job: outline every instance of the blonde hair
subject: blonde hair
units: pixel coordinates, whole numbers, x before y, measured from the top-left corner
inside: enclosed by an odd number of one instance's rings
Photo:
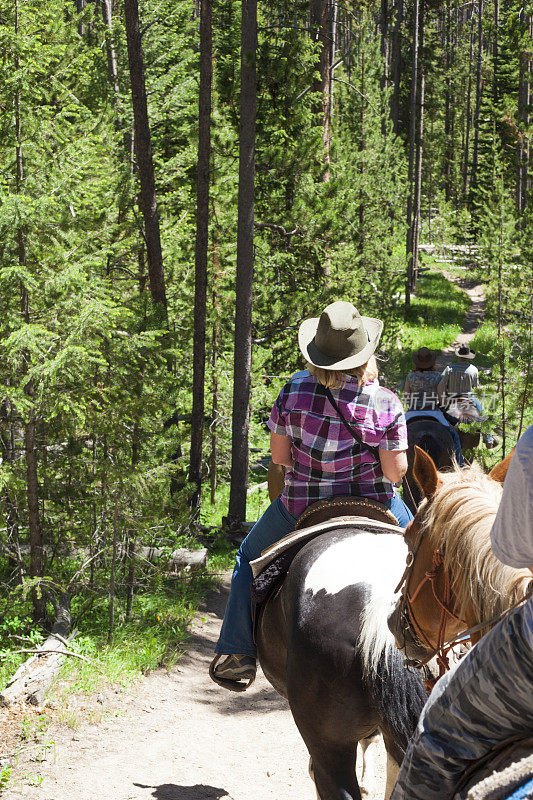
[[[378,377],[378,367],[375,357],[372,355],[366,363],[351,369],[343,371],[323,369],[307,362],[307,368],[312,376],[316,377],[317,381],[327,388],[344,388],[347,376],[353,376],[357,378],[359,386],[363,386],[370,381]]]

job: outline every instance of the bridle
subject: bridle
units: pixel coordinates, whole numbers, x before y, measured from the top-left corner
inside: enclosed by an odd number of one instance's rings
[[[424,668],[435,656],[439,669],[439,679],[449,668],[448,654],[459,641],[463,644],[473,641],[473,634],[491,627],[503,619],[515,609],[526,602],[533,592],[533,582],[525,596],[510,607],[486,621],[464,629],[451,639],[444,640],[448,617],[466,626],[467,622],[456,614],[450,606],[451,598],[451,583],[448,570],[444,569],[444,541],[435,549],[432,559],[431,569],[427,570],[412,594],[408,589],[417,556],[424,537],[425,527],[421,525],[414,543],[410,546],[405,537],[407,532],[418,518],[418,514],[404,530],[404,538],[409,547],[406,559],[406,567],[398,585],[395,590],[395,594],[401,591],[399,614],[401,630],[404,635],[404,648],[405,646],[405,633],[409,632],[416,646],[424,650],[430,649],[429,654],[423,659],[409,659],[406,654],[404,660],[406,667]],[[415,616],[413,606],[421,590],[428,582],[431,586],[432,594],[441,610],[436,647],[432,643],[422,629]],[[440,597],[437,587],[437,577],[443,570],[444,596]],[[437,681],[433,680],[425,681],[429,689]]]
[[[435,549],[432,559],[431,568],[425,571],[414,592],[410,593],[409,586],[416,559],[424,537],[424,527],[421,526],[413,545],[409,547],[406,559],[406,568],[394,593],[401,591],[400,607],[399,611],[401,628],[404,634],[408,631],[418,647],[431,652],[423,659],[411,659],[405,656],[405,666],[421,668],[435,657],[439,666],[439,678],[449,669],[449,660],[447,655],[454,645],[468,635],[467,630],[450,640],[445,640],[445,632],[449,618],[466,625],[466,621],[459,617],[451,607],[451,585],[449,573],[444,568],[444,541]],[[413,605],[424,586],[430,584],[433,596],[441,610],[436,646],[435,647],[423,630],[416,618]],[[444,585],[443,596],[438,593],[437,578],[443,572]],[[404,536],[413,524],[413,519],[404,531]]]

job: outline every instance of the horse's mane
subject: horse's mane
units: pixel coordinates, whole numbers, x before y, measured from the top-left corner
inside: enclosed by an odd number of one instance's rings
[[[451,472],[439,473],[441,483],[430,503],[426,504],[426,513],[422,515],[425,534],[435,549],[445,542],[444,562],[453,582],[453,590],[459,605],[459,614],[463,617],[468,606],[472,607],[477,622],[483,622],[504,611],[523,598],[532,580],[529,569],[516,569],[501,563],[492,552],[490,540],[490,532],[502,497],[502,486],[483,472],[478,464],[465,468],[455,467]]]

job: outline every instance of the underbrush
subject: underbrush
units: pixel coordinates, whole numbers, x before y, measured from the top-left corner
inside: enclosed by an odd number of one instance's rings
[[[148,671],[162,665],[169,667],[178,659],[188,638],[190,622],[210,589],[214,588],[221,572],[230,568],[233,563],[235,548],[225,540],[220,538],[213,542],[207,568],[189,573],[184,572],[173,575],[165,575],[155,568],[138,586],[133,600],[130,618],[125,618],[126,599],[124,592],[119,592],[115,600],[115,625],[111,642],[108,641],[109,621],[109,604],[107,594],[102,586],[87,609],[88,591],[73,597],[71,611],[78,634],[69,644],[70,651],[90,659],[90,663],[74,657],[68,657],[58,679],[67,681],[72,690],[90,692],[107,683],[127,686]],[[0,687],[4,687],[19,665],[28,657],[28,653],[16,652],[22,649],[29,649],[42,640],[45,635],[41,629],[31,623],[31,611],[29,601],[16,592],[10,607],[5,609],[4,618],[0,624],[2,635],[0,647]]]

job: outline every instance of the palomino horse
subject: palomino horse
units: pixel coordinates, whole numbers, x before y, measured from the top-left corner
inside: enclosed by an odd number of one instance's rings
[[[387,794],[391,791],[397,771],[425,700],[425,689],[419,673],[405,670],[402,658],[387,627],[387,613],[394,599],[394,588],[401,574],[407,550],[400,532],[392,532],[390,525],[368,520],[355,526],[341,521],[302,546],[292,562],[286,578],[261,611],[257,626],[258,655],[264,674],[277,691],[288,699],[294,719],[310,753],[312,774],[320,800],[361,800],[361,794],[355,771],[357,745],[379,730],[383,735],[389,758]]]
[[[388,622],[398,644],[411,661],[426,662],[433,654],[441,659],[441,668],[446,668],[445,644],[461,638],[473,628],[470,638],[474,643],[508,610],[526,596],[532,580],[529,570],[504,566],[493,554],[490,543],[490,531],[500,502],[503,482],[512,453],[486,476],[477,465],[440,474],[430,457],[417,447],[413,472],[426,500],[404,533],[409,552],[401,596]]]
[[[512,453],[486,476],[476,465],[440,475],[429,456],[417,448],[413,472],[426,500],[404,534],[409,550],[400,600],[389,619],[389,626],[398,644],[406,653],[410,664],[420,666],[436,654],[443,672],[448,666],[447,653],[451,644],[466,637],[475,643],[511,609],[527,597],[532,581],[530,570],[506,567],[491,553],[490,532],[500,502],[503,484]],[[533,772],[533,739],[519,741],[508,740],[466,771],[462,787],[457,789],[453,800],[468,800],[474,798],[532,797],[528,790]]]

